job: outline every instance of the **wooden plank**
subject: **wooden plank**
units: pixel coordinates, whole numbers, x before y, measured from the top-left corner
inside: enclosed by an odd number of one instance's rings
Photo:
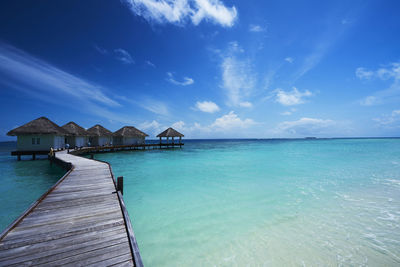
[[[127,254],[104,260],[99,265],[99,262],[97,262],[87,265],[89,267],[96,267],[100,265],[102,266],[112,266],[127,267],[134,266],[134,265],[131,254]]]
[[[65,258],[64,255],[69,256],[79,254],[86,248],[86,251],[94,250],[97,247],[101,248],[109,246],[113,242],[118,243],[127,242],[126,233],[122,227],[117,231],[99,232],[95,235],[89,236],[82,235],[74,238],[59,239],[58,242],[53,242],[50,247],[43,243],[36,244],[30,247],[26,246],[9,250],[2,254],[2,264],[9,265],[21,262],[30,261],[34,259],[39,259],[43,262],[45,262]],[[49,256],[58,257],[55,259],[45,260],[44,258]],[[34,263],[39,265],[39,262]]]
[[[113,265],[130,266],[134,265],[132,239],[133,230],[124,205],[121,205],[122,197],[116,191],[110,164],[75,156],[62,152],[56,152],[57,160],[66,166],[73,166],[68,176],[64,177],[44,196],[10,227],[0,239],[0,266],[46,265],[50,266],[59,265],[84,266],[89,265],[104,266]]]
[[[99,249],[92,251],[90,251],[59,260],[46,263],[42,266],[51,266],[60,265],[67,266],[67,264],[70,266],[84,266],[95,263],[100,262],[107,259],[123,255],[130,254],[129,245],[128,241],[127,243],[123,243]]]
[[[90,220],[76,221],[71,221],[65,222],[61,224],[49,225],[44,225],[32,228],[32,227],[10,232],[8,240],[17,239],[23,239],[23,238],[27,239],[32,236],[36,236],[40,234],[55,235],[59,233],[60,229],[64,229],[63,232],[65,233],[75,231],[79,231],[85,229],[87,229],[87,225],[91,225],[91,227],[98,227],[110,225],[110,228],[119,226],[124,224],[123,218],[115,218],[114,214],[112,216],[99,218],[91,218]]]
[[[87,227],[79,230],[56,232],[56,234],[50,235],[46,233],[42,234],[34,235],[30,238],[20,238],[7,240],[1,243],[0,244],[0,251],[29,245],[33,245],[38,243],[47,242],[50,247],[54,240],[61,239],[67,237],[76,236],[85,234],[90,236],[92,234],[97,235],[98,231],[107,229],[114,230],[121,226],[125,224],[120,222],[115,222],[115,223],[97,226],[95,227]]]

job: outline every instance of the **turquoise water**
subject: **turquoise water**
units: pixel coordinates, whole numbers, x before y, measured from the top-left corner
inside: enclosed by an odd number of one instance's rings
[[[400,139],[337,139],[332,140],[197,141],[187,142],[184,149],[125,152],[95,155],[97,159],[109,161],[116,176],[124,176],[124,197],[131,217],[143,260],[146,266],[327,266],[345,265],[400,266]]]
[[[16,157],[10,156],[10,152],[15,150],[15,143],[0,143],[0,232],[4,229],[11,223],[35,201],[63,176],[62,175],[66,172],[55,165],[50,166],[49,161],[46,159],[31,161],[29,156],[23,157],[23,161],[17,161]]]

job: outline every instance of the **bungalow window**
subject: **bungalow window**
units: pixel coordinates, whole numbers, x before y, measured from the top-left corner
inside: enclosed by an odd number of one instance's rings
[[[32,138],[32,143],[34,146],[35,142],[35,138]]]
[[[39,145],[40,143],[40,138],[36,138],[36,144]]]

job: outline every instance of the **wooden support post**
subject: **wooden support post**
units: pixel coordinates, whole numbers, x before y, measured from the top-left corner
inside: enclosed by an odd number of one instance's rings
[[[162,137],[158,137],[160,138],[160,147],[159,147],[161,150],[162,138]]]
[[[32,160],[35,160],[36,156],[36,154],[34,152],[32,155]]]
[[[123,196],[123,176],[121,176],[117,178],[117,191],[120,191]]]
[[[172,137],[172,143],[174,147],[174,137]]]
[[[183,143],[181,141],[182,137],[180,135],[179,140],[180,148],[183,146],[181,144]]]

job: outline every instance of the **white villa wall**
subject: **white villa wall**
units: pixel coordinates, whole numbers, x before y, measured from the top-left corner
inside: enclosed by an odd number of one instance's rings
[[[20,151],[45,151],[50,150],[51,147],[55,148],[55,149],[64,147],[64,137],[62,136],[46,135],[20,135],[18,136],[17,137],[17,150]],[[32,138],[34,138],[34,142],[33,143]],[[39,142],[37,142],[38,140],[39,138]]]
[[[107,144],[110,144],[112,140],[111,137],[100,136],[102,137],[98,137],[98,146],[103,146]]]
[[[54,136],[54,140],[53,147],[54,149],[63,148],[65,147],[65,137],[63,136]]]
[[[76,136],[75,139],[75,146],[78,147],[82,147],[87,145],[87,138],[82,136]]]
[[[123,141],[122,139],[123,145],[129,145],[144,144],[145,142],[144,136],[143,138],[137,137],[123,137]]]

